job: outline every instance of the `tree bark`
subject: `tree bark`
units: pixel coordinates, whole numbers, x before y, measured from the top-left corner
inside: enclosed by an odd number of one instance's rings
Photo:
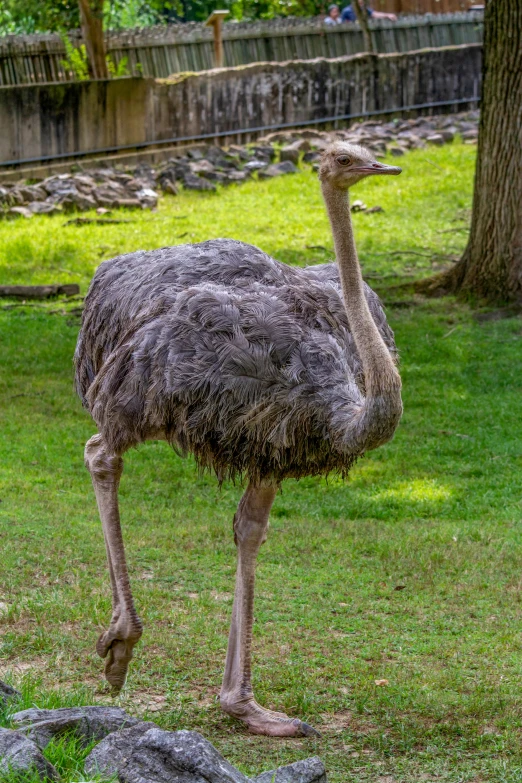
[[[352,6],[363,34],[364,50],[369,53],[375,54],[371,33],[368,22],[368,15],[365,0],[352,0]]]
[[[88,59],[90,76],[95,79],[104,79],[108,78],[108,72],[106,58],[105,45],[103,35],[103,0],[79,0],[79,4],[82,34],[85,43]]]
[[[463,256],[450,271],[440,276],[421,282],[417,289],[424,293],[436,294],[449,292],[462,293],[491,303],[510,302],[522,302],[522,2],[518,0],[487,0],[484,23],[484,54],[481,111],[470,236]]]

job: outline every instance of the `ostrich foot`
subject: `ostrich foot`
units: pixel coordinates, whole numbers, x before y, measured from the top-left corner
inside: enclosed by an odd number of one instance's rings
[[[114,694],[119,693],[125,682],[128,666],[133,654],[133,648],[142,634],[142,623],[137,617],[131,621],[120,618],[116,621],[112,621],[108,630],[99,636],[96,646],[96,651],[101,658],[106,658],[105,671],[105,676],[112,688]]]
[[[235,718],[244,722],[251,733],[275,737],[321,737],[320,733],[308,724],[298,719],[289,718],[286,714],[269,710],[262,707],[251,697],[247,699],[222,696],[220,700],[223,711]]]

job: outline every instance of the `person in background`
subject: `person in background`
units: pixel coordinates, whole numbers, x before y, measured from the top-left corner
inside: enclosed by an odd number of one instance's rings
[[[338,4],[331,4],[328,8],[328,13],[323,22],[327,25],[334,25],[341,24],[343,20],[342,21],[340,10]]]
[[[366,8],[369,17],[373,19],[386,19],[393,22],[397,21],[397,17],[395,14],[375,11],[367,5]],[[356,22],[357,20],[356,14],[351,4],[349,5],[343,9],[341,16],[341,22]],[[360,0],[352,0],[352,2],[358,2],[361,4]]]

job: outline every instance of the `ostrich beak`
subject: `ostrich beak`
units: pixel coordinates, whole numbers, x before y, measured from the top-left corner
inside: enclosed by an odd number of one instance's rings
[[[362,165],[352,170],[355,170],[366,175],[399,175],[403,170],[397,166],[392,166],[374,161]]]

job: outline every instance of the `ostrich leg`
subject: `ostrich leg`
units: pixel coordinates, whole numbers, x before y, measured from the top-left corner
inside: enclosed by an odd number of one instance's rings
[[[251,659],[255,569],[257,555],[266,538],[269,514],[277,489],[275,485],[256,487],[249,485],[239,504],[234,520],[234,534],[238,552],[236,584],[224,677],[220,695],[220,703],[224,711],[245,723],[251,732],[270,736],[293,737],[318,735],[314,729],[298,719],[292,719],[281,713],[267,710],[256,703],[251,683]]]
[[[134,608],[127,568],[118,507],[118,487],[123,468],[123,461],[121,457],[110,453],[100,435],[95,435],[87,443],[85,449],[85,463],[91,475],[103,528],[112,588],[112,616],[109,629],[99,637],[96,647],[97,653],[103,658],[107,658],[104,675],[117,693],[123,686],[134,646],[142,635],[142,624]]]

